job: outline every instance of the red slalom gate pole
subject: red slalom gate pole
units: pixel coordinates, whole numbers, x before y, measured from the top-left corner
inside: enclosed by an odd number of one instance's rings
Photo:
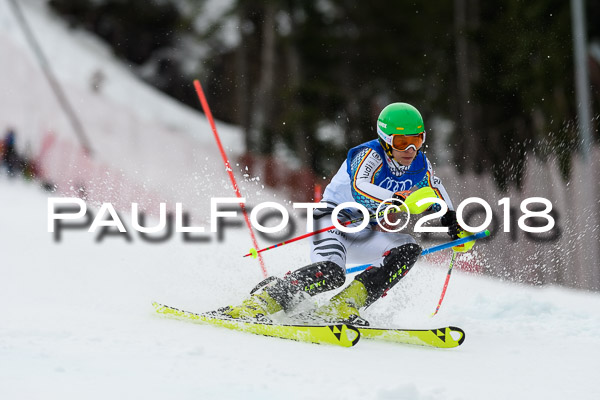
[[[194,86],[197,93],[203,109],[212,129],[218,147],[224,162],[226,170],[228,174],[236,195],[239,199],[242,197],[227,156],[223,147],[215,125],[214,120],[207,101],[199,80],[194,80]],[[250,233],[254,248],[258,248],[257,241],[250,222],[246,208],[244,203],[240,202],[240,206],[244,216],[245,221]],[[262,255],[258,255],[259,262],[262,270],[263,276],[266,278],[268,274],[265,265]]]

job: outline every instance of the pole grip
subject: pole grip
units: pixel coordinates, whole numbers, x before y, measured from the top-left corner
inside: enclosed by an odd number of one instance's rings
[[[421,256],[429,254],[462,244],[475,240],[484,238],[490,235],[489,229],[463,238],[454,240],[447,243],[436,246],[431,247],[422,251]]]

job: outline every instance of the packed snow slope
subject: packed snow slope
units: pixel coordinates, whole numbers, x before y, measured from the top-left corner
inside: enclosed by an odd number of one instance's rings
[[[600,388],[595,380],[600,366],[600,295],[554,287],[524,287],[455,271],[440,313],[431,319],[446,273],[445,268],[420,261],[391,293],[363,314],[376,326],[430,328],[453,324],[467,331],[465,343],[459,348],[444,350],[412,346],[363,341],[349,349],[269,338],[163,318],[154,313],[150,303],[154,300],[192,311],[203,311],[240,301],[262,276],[257,262],[241,258],[251,244],[245,230],[227,230],[223,242],[184,243],[178,235],[160,245],[142,242],[134,231],[129,242],[118,236],[108,236],[96,243],[96,235],[82,230],[64,231],[60,243],[47,230],[47,195],[34,184],[0,177],[0,300],[4,306],[0,328],[0,399],[116,399],[135,398],[156,399],[245,398],[269,399],[342,398],[389,399],[600,399]],[[308,262],[307,243],[296,243],[270,251],[266,259],[269,274],[281,274]]]

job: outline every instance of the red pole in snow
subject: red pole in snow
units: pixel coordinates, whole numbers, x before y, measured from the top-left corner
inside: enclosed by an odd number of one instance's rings
[[[223,147],[215,125],[214,120],[199,80],[194,80],[194,85],[203,109],[212,129],[218,147],[225,164],[225,168],[228,174],[236,195],[239,199],[242,197],[227,156]],[[246,208],[244,203],[239,203],[244,216],[246,224],[249,230],[254,248],[258,248],[257,241],[250,222]],[[268,274],[262,257],[259,253],[258,257],[264,278],[266,278]]]

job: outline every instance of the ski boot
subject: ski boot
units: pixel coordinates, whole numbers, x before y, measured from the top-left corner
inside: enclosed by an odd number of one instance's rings
[[[218,309],[216,314],[229,318],[256,321],[266,323],[270,323],[272,322],[268,315],[282,310],[282,306],[265,291],[263,291],[257,294],[253,294],[241,304],[237,306],[229,306]]]
[[[360,316],[359,309],[365,305],[368,295],[367,290],[362,282],[355,280],[338,294],[333,297],[326,305],[320,307],[314,311],[312,315],[317,321],[328,323],[348,323],[360,326],[368,326],[370,323]]]
[[[269,323],[273,321],[267,316],[282,310],[289,312],[312,296],[341,286],[345,280],[345,273],[343,268],[332,262],[324,261],[314,263],[287,274],[283,279],[276,277],[269,277],[262,281],[250,292],[251,296],[238,306],[229,306],[220,309],[211,314],[221,318],[243,319]]]

